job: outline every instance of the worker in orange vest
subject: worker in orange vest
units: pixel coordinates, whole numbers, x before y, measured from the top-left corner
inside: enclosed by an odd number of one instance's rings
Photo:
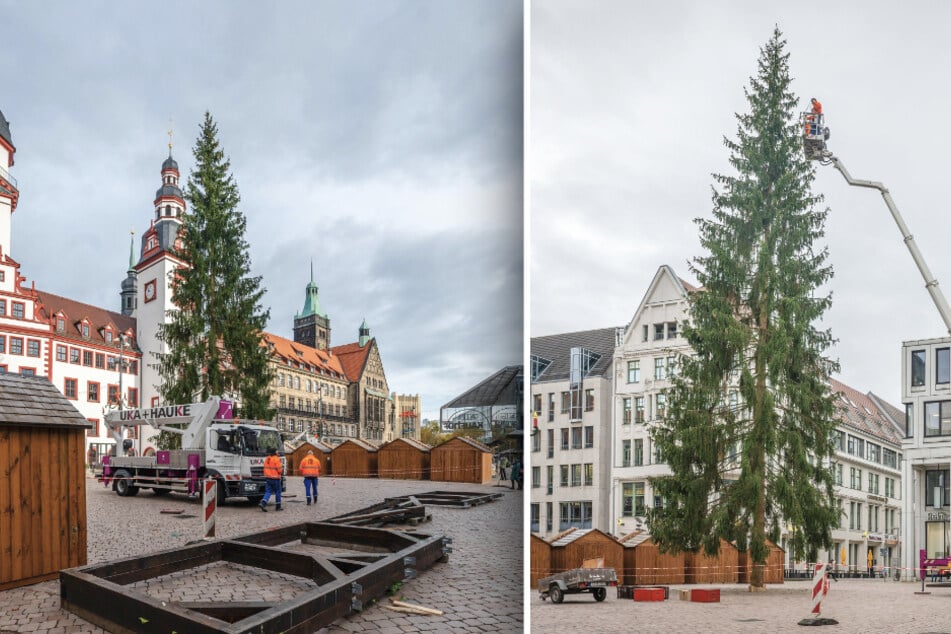
[[[823,122],[822,104],[815,97],[811,98],[812,109],[810,115],[807,116],[807,120],[809,124],[808,134],[817,135],[820,133]]]
[[[301,461],[300,466],[300,470],[304,480],[306,500],[307,505],[311,505],[312,500],[316,506],[318,493],[318,478],[320,474],[320,464],[318,460],[314,455],[313,450],[308,450],[307,454]]]
[[[266,482],[265,494],[260,504],[261,511],[267,512],[266,506],[272,493],[275,495],[276,511],[282,511],[281,502],[283,465],[281,460],[276,454],[276,449],[272,447],[267,450],[267,454],[263,466],[263,471]]]

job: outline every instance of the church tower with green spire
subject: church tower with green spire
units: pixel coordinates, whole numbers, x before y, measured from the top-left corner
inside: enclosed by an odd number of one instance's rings
[[[301,344],[325,351],[330,348],[330,340],[331,330],[329,317],[321,309],[318,294],[318,287],[314,281],[313,268],[313,263],[311,263],[311,278],[305,290],[305,303],[302,312],[294,317],[294,341]]]

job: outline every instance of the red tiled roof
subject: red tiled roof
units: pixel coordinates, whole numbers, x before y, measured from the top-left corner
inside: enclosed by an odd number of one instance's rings
[[[830,379],[830,385],[834,393],[839,395],[836,404],[839,410],[838,419],[844,425],[866,433],[899,446],[902,441],[902,436],[894,421],[904,416],[898,409],[870,393],[864,394],[845,384],[835,379]],[[883,403],[890,411],[880,407],[878,403]]]
[[[333,355],[338,358],[342,364],[345,373],[348,379],[355,382],[360,380],[371,348],[375,341],[375,337],[362,347],[358,342],[355,342],[331,348]]]
[[[336,354],[330,356],[324,351],[269,333],[264,333],[264,340],[271,350],[271,354],[278,357],[285,362],[290,361],[295,364],[303,364],[315,368],[333,372],[333,374],[342,378],[347,376],[344,368]]]
[[[133,347],[138,350],[137,344],[134,340],[136,329],[136,320],[119,312],[115,312],[66,298],[47,292],[37,290],[39,318],[52,323],[54,315],[60,312],[65,314],[67,322],[65,332],[57,333],[61,337],[78,341],[90,341],[100,345],[119,347],[119,342],[117,336],[111,343],[106,343],[101,330],[111,324],[115,329],[117,334],[130,332],[133,338]],[[84,319],[88,319],[90,327],[90,337],[86,340],[74,324]]]

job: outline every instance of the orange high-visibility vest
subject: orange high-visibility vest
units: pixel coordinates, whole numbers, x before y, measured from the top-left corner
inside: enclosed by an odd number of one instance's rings
[[[282,469],[282,464],[280,458],[276,455],[270,455],[265,458],[263,468],[264,476],[268,479],[277,479],[281,477]]]
[[[313,455],[307,455],[302,460],[300,464],[300,470],[303,477],[318,477],[320,473],[320,464],[317,458]]]

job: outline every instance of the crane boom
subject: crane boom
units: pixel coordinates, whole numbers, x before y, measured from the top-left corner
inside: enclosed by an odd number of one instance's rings
[[[879,190],[901,233],[904,241],[921,274],[925,281],[925,286],[940,314],[949,333],[951,333],[951,310],[946,299],[940,289],[938,282],[929,269],[914,239],[895,204],[888,190],[882,183],[866,180],[854,179],[839,159],[827,151],[822,156],[824,165],[830,162],[843,176],[849,185]]]

